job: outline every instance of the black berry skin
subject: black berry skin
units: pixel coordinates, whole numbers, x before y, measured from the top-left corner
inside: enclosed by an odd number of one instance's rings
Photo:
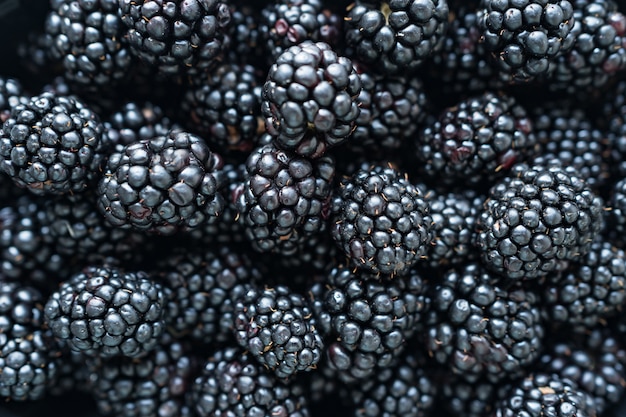
[[[278,147],[295,152],[300,155],[311,158],[319,158],[330,148],[346,141],[354,129],[359,112],[357,99],[362,87],[360,78],[350,59],[339,55],[326,43],[307,41],[289,48],[279,56],[270,68],[263,90],[261,111],[264,117],[267,132],[274,138]]]

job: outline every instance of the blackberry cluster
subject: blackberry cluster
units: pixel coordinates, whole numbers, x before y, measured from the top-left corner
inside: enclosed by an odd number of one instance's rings
[[[111,142],[117,147],[126,146],[138,141],[151,139],[155,137],[164,135],[176,127],[168,117],[166,117],[161,107],[149,102],[141,103],[131,102],[127,102],[117,111],[104,121],[105,132]]]
[[[0,77],[0,123],[4,123],[9,118],[11,109],[17,105],[20,101],[24,99],[24,93],[22,85],[18,80],[10,78]]]

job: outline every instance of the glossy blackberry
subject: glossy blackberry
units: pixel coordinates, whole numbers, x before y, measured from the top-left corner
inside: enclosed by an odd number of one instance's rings
[[[232,246],[220,245],[192,249],[179,248],[157,263],[154,276],[171,294],[164,307],[166,314],[166,323],[169,333],[179,338],[187,336],[207,344],[214,343],[222,343],[233,340],[233,330],[235,302],[247,292],[247,287],[260,281],[261,275],[245,253],[240,253]]]
[[[0,123],[4,123],[10,116],[11,109],[19,104],[24,102],[26,99],[21,83],[17,80],[12,78],[0,77]]]
[[[524,375],[524,368],[533,363],[539,356],[543,345],[544,331],[539,304],[539,296],[532,291],[516,286],[506,289],[498,285],[494,276],[477,263],[470,263],[444,273],[440,281],[434,284],[429,295],[432,300],[432,308],[425,336],[426,344],[430,356],[470,382],[478,381],[482,376],[493,382]]]
[[[297,384],[284,384],[273,375],[269,373],[249,355],[235,348],[225,348],[216,352],[210,356],[203,368],[201,376],[197,377],[193,384],[191,394],[191,401],[194,406],[193,410],[198,417],[221,416],[244,417],[250,416],[269,417],[273,416],[296,417],[309,417],[309,412],[302,388]]]
[[[474,185],[486,182],[490,183],[507,172],[515,162],[521,162],[538,152],[537,139],[533,132],[532,123],[524,108],[518,104],[514,98],[498,93],[486,92],[480,95],[460,101],[457,105],[445,109],[437,120],[423,128],[417,136],[415,157],[422,162],[420,170],[424,176],[434,182],[443,182],[448,185],[454,185],[460,181]]]
[[[80,352],[72,351],[65,342],[57,340],[61,347],[58,359],[57,373],[55,379],[49,382],[47,389],[48,394],[56,397],[78,392],[88,394],[91,387],[90,379],[92,368],[85,365],[89,360],[87,356]]]
[[[195,79],[194,84],[188,90],[181,104],[183,110],[191,119],[190,124],[211,146],[215,146],[221,149],[230,150],[250,151],[253,146],[253,140],[259,133],[263,124],[260,111],[261,93],[261,87],[257,85],[254,67],[224,64],[219,66],[206,75]]]
[[[217,0],[201,1],[197,0],[181,2],[166,0],[119,0],[121,18],[127,29],[126,36],[132,52],[144,62],[158,69],[159,73],[166,76],[200,73],[205,72],[215,65],[229,45],[228,28],[230,24],[231,14],[228,4]]]
[[[622,179],[614,184],[611,190],[610,197],[608,204],[609,209],[606,213],[606,223],[612,226],[608,227],[605,233],[609,242],[622,249],[626,249],[626,241],[625,237],[626,231],[626,179]]]
[[[610,167],[612,176],[617,181],[626,177],[626,80],[619,80],[613,87],[613,91],[610,92],[602,107],[600,119],[606,119],[606,128],[608,135],[611,152]]]
[[[247,174],[245,180],[234,196],[239,214],[239,221],[243,223],[246,235],[256,251],[279,253],[287,257],[297,250],[297,245],[312,236],[325,230],[332,183],[334,176],[334,160],[328,156],[310,160],[300,157],[292,152],[280,150],[271,144],[255,149],[249,156],[246,163]]]
[[[54,0],[45,22],[45,34],[50,37],[50,48],[46,50],[50,57],[63,63],[65,79],[82,89],[89,88],[93,91],[97,91],[95,87],[108,87],[125,79],[133,64],[133,60],[124,38],[125,27],[118,15],[118,0]]]
[[[492,57],[492,62],[498,69],[500,77],[503,81],[514,83],[528,82],[538,77],[549,73],[559,56],[563,55],[572,48],[578,34],[575,30],[574,7],[568,0],[532,0],[523,2],[492,0],[482,0],[478,13],[478,22],[481,33],[480,41]]]
[[[211,151],[201,138],[183,131],[173,130],[167,134],[127,145],[110,156],[104,175],[98,186],[98,208],[110,224],[116,227],[127,228],[166,235],[199,227],[213,217],[219,216],[224,208],[224,200],[219,191],[224,181],[222,169],[223,163],[222,157]]]
[[[407,340],[422,330],[422,319],[429,306],[429,299],[424,293],[424,284],[421,277],[415,272],[409,276],[381,280],[370,274],[341,266],[330,271],[325,282],[314,284],[310,291],[312,305],[319,329],[325,340],[325,359],[328,365],[344,383],[355,383],[370,378],[376,373],[392,365],[405,349]]]
[[[81,192],[92,182],[98,179],[110,150],[110,145],[103,134],[104,128],[97,115],[79,100],[71,96],[56,96],[50,93],[44,93],[33,98],[27,103],[14,106],[0,133],[0,170],[11,176],[17,185],[25,188],[38,195],[63,194]]]
[[[623,250],[613,247],[611,243],[598,239],[591,247],[588,253],[570,264],[569,268],[560,275],[549,276],[546,283],[542,285],[543,295],[542,309],[547,321],[554,324],[561,324],[567,326],[570,330],[581,327],[586,331],[598,326],[609,318],[621,312],[626,300],[626,255]]]
[[[491,188],[489,197],[477,222],[476,243],[481,253],[481,258],[486,267],[509,280],[531,279],[546,275],[556,270],[562,270],[569,262],[589,252],[592,243],[603,228],[603,200],[596,196],[575,170],[569,167],[547,167],[519,164],[514,166],[510,174]]]
[[[80,351],[92,356],[108,357],[123,356],[134,358],[144,356],[158,345],[159,339],[165,328],[163,317],[168,295],[161,285],[155,282],[143,272],[131,273],[107,266],[103,267],[88,267],[61,284],[60,288],[47,301],[44,312],[48,326],[57,338],[65,340],[73,350]]]
[[[348,55],[386,75],[404,73],[415,70],[442,47],[448,24],[448,5],[446,0],[371,1],[365,0],[358,0],[348,7],[345,19],[345,39]]]
[[[442,407],[452,415],[461,415],[467,417],[482,417],[493,414],[497,398],[497,393],[499,385],[488,381],[486,378],[470,383],[460,376],[452,374],[447,374],[444,382],[440,386],[438,400]]]
[[[242,66],[249,65],[255,67],[256,73],[265,77],[270,63],[265,64],[267,60],[267,55],[262,38],[260,26],[260,9],[265,2],[256,1],[255,3],[243,2],[246,4],[235,4],[231,9],[231,16],[232,22],[230,26],[229,35],[231,40],[231,44],[227,54],[226,62]]]
[[[293,151],[305,157],[317,158],[323,155],[327,149],[346,141],[356,126],[356,120],[359,114],[358,96],[361,91],[361,81],[349,58],[337,55],[327,43],[306,41],[298,45],[290,47],[278,57],[270,69],[262,93],[262,113],[264,117],[267,132],[275,138],[278,147]]]
[[[344,178],[336,191],[332,204],[333,221],[334,225],[331,229],[332,237],[355,267],[377,274],[394,275],[403,275],[425,255],[429,246],[433,242],[432,221],[429,212],[429,202],[422,190],[409,182],[406,177],[392,167],[375,166],[357,171],[353,176]]]
[[[305,298],[301,295],[293,292],[286,286],[281,285],[271,288],[259,288],[252,286],[236,301],[234,313],[234,331],[238,343],[243,348],[263,366],[273,372],[279,378],[287,378],[299,372],[310,371],[316,368],[322,355],[323,345],[322,339],[315,327],[315,320]]]
[[[158,136],[166,135],[172,129],[177,127],[164,113],[161,107],[150,102],[141,103],[131,102],[127,102],[117,111],[110,116],[104,123],[106,134],[111,142],[117,146],[125,146],[143,140],[148,140]]]

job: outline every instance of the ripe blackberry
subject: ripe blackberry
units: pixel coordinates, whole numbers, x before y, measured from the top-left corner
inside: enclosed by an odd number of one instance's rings
[[[361,169],[352,176],[342,180],[332,202],[332,209],[334,226],[331,230],[332,236],[354,266],[376,274],[401,275],[407,272],[426,252],[433,239],[432,228],[432,219],[429,213],[429,202],[422,190],[412,184],[392,167],[375,166],[368,169]]]
[[[489,197],[477,222],[476,243],[480,251],[483,263],[491,270],[510,280],[515,280],[536,278],[564,268],[570,260],[574,260],[589,252],[592,243],[603,228],[603,200],[595,195],[575,170],[569,167],[547,167],[519,164],[513,167],[509,176],[500,181],[491,188]]]
[[[49,383],[47,387],[47,393],[52,396],[56,397],[78,392],[88,394],[91,386],[90,379],[92,368],[85,364],[90,360],[87,356],[80,352],[72,351],[64,341],[58,341],[61,348],[59,354],[56,378]]]
[[[169,118],[165,116],[161,107],[150,102],[141,103],[131,102],[127,102],[117,111],[110,116],[104,123],[106,134],[111,142],[117,146],[125,146],[143,140],[148,140],[158,136],[166,135],[171,130],[178,127]]]
[[[0,123],[4,123],[10,116],[11,109],[19,104],[24,102],[26,99],[21,83],[17,80],[12,78],[0,77]]]
[[[626,178],[619,181],[613,185],[608,206],[611,209],[606,212],[606,223],[612,225],[606,231],[607,238],[610,243],[622,249],[626,249]]]
[[[406,341],[422,330],[421,321],[429,305],[429,300],[425,294],[423,281],[417,273],[413,273],[409,276],[381,280],[367,272],[355,271],[347,267],[340,266],[333,269],[324,282],[314,284],[310,291],[311,303],[319,329],[325,341],[325,353],[327,364],[344,383],[354,383],[365,380],[394,363],[406,347]]]
[[[327,149],[346,141],[356,126],[356,120],[359,114],[358,96],[362,89],[360,78],[354,68],[350,59],[337,55],[327,43],[307,41],[289,48],[279,56],[271,67],[263,88],[261,109],[264,117],[267,132],[275,138],[277,146],[309,158],[317,158],[323,155]]]
[[[478,15],[478,22],[481,33],[480,41],[491,55],[493,64],[498,68],[500,77],[505,82],[518,83],[531,81],[537,77],[549,73],[559,56],[564,54],[572,48],[578,34],[575,30],[574,6],[567,0],[532,0],[521,2],[493,0],[482,0]]]
[[[515,162],[521,162],[538,152],[536,137],[533,132],[532,123],[525,110],[511,97],[495,93],[487,92],[480,95],[461,101],[456,105],[445,109],[435,122],[424,127],[417,136],[415,157],[422,162],[420,172],[432,181],[453,185],[460,181],[474,185],[486,182],[490,183],[507,172]]]
[[[602,107],[600,119],[606,123],[606,128],[608,135],[611,152],[610,164],[611,174],[616,181],[626,177],[626,80],[620,80],[614,85],[613,90],[609,94]]]
[[[168,134],[133,143],[122,148],[111,155],[103,177],[98,186],[98,208],[110,224],[116,227],[128,228],[166,235],[196,228],[212,218],[220,215],[224,207],[224,200],[219,191],[224,181],[222,169],[223,165],[222,157],[212,152],[200,137],[178,130],[172,130]]]
[[[448,5],[446,0],[371,1],[367,0],[358,0],[348,7],[345,19],[345,38],[348,55],[387,75],[403,73],[415,70],[442,47],[448,24]]]
[[[483,417],[486,415],[493,415],[497,397],[498,385],[488,381],[485,377],[471,383],[467,382],[462,376],[451,374],[445,376],[445,382],[440,384],[439,395],[439,402],[450,415],[457,415],[467,417]]]
[[[250,355],[241,352],[235,348],[225,348],[214,353],[205,364],[202,371],[202,375],[196,378],[193,384],[191,394],[191,402],[194,406],[193,410],[199,417],[222,416],[242,417],[251,416],[260,416],[309,417],[309,412],[302,388],[296,383],[284,384],[272,374],[266,372],[262,366],[256,363]]]
[[[539,296],[531,291],[516,285],[506,289],[495,283],[498,279],[477,263],[470,263],[463,266],[447,271],[437,283],[433,284],[429,294],[432,300],[432,307],[425,336],[426,344],[430,356],[470,382],[474,382],[484,377],[493,382],[524,375],[524,368],[531,364],[539,357],[543,344],[544,331],[539,304]]]
[[[228,28],[232,17],[228,4],[218,0],[201,1],[197,0],[181,2],[166,0],[119,0],[121,19],[128,29],[126,35],[132,53],[151,66],[157,68],[160,74],[168,76],[203,73],[217,63],[221,55],[229,47]]]
[[[44,93],[32,98],[28,103],[16,105],[0,131],[0,170],[10,175],[18,186],[24,187],[38,195],[63,194],[81,192],[93,181],[97,180],[110,150],[110,145],[103,134],[104,128],[97,115],[79,100],[71,96],[56,96],[50,93]]]
[[[255,69],[255,73],[264,76],[267,74],[267,70],[270,63],[264,64],[267,60],[267,56],[261,34],[259,13],[264,2],[260,1],[256,1],[252,3],[244,2],[246,4],[235,4],[231,9],[231,17],[232,21],[229,32],[229,36],[231,40],[231,44],[227,54],[226,62],[241,66],[252,65]]]
[[[219,66],[206,75],[196,78],[193,85],[189,88],[181,104],[183,111],[190,116],[193,129],[206,138],[209,144],[225,150],[232,150],[249,151],[253,146],[253,140],[259,133],[260,127],[263,123],[260,110],[261,92],[261,87],[257,85],[254,67],[224,64]]]
[[[246,235],[256,251],[280,253],[286,257],[297,251],[297,245],[326,228],[327,211],[334,174],[334,160],[328,156],[312,160],[305,159],[290,152],[277,149],[273,144],[254,149],[246,161],[247,177],[234,195],[239,216],[239,221],[244,224]]]
[[[321,358],[323,346],[321,337],[315,327],[315,320],[305,298],[299,294],[293,292],[286,286],[280,285],[275,287],[262,289],[252,286],[237,300],[234,310],[234,331],[238,343],[243,348],[263,366],[273,372],[279,378],[287,378],[299,372],[315,369]]]
[[[47,324],[57,338],[65,340],[73,350],[83,352],[91,356],[111,357],[118,356],[125,356],[133,358],[144,356],[158,345],[159,339],[165,328],[163,317],[168,295],[161,285],[153,281],[143,272],[133,273],[123,272],[117,268],[106,267],[88,267],[60,285],[60,289],[50,296],[44,310]]]

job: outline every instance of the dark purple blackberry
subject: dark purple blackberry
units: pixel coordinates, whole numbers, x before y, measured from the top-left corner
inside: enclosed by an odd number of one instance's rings
[[[481,258],[486,267],[509,280],[531,279],[547,275],[554,271],[564,269],[569,262],[589,252],[592,243],[603,228],[603,200],[597,197],[572,167],[547,167],[519,164],[514,166],[509,175],[491,188],[489,197],[477,222],[476,243],[481,253]]]
[[[341,266],[331,270],[326,281],[314,285],[309,292],[319,331],[324,336],[326,366],[330,367],[344,383],[355,383],[370,378],[376,373],[392,365],[406,347],[406,341],[422,330],[421,321],[429,305],[429,300],[424,293],[424,286],[421,277],[415,273],[408,276],[381,280],[370,274]]]
[[[493,181],[507,172],[514,163],[523,161],[538,152],[536,137],[533,132],[532,123],[525,110],[511,97],[496,93],[486,92],[481,95],[460,101],[457,105],[445,109],[437,120],[423,128],[417,136],[415,156],[422,162],[419,171],[432,182],[442,182],[448,185],[455,185],[460,181],[474,185]]]
[[[139,104],[134,102],[127,102],[117,111],[110,116],[104,123],[106,134],[111,142],[117,146],[125,146],[143,140],[148,140],[158,136],[165,135],[176,126],[169,118],[165,116],[161,107],[149,102]]]
[[[613,90],[609,93],[603,105],[601,119],[606,119],[606,128],[609,140],[611,151],[610,167],[612,176],[617,181],[626,177],[626,80],[620,80],[613,86]]]
[[[49,38],[50,48],[46,50],[47,54],[54,59],[62,62],[66,80],[83,90],[87,89],[94,92],[124,80],[133,64],[133,60],[124,39],[125,27],[118,15],[118,0],[54,0],[45,23],[45,33]]]
[[[433,240],[432,219],[429,214],[429,202],[422,190],[409,182],[406,177],[392,167],[375,166],[357,171],[353,176],[344,178],[336,191],[332,204],[333,221],[334,225],[331,230],[333,238],[355,267],[377,274],[392,275],[403,275],[418,261],[424,257]]]
[[[23,103],[27,100],[26,98],[21,84],[18,80],[10,78],[0,77],[0,123],[4,123],[10,116],[11,109],[21,103]]]
[[[444,381],[446,382],[440,384],[438,403],[451,415],[455,415],[467,417],[481,417],[494,415],[493,414],[497,398],[498,384],[490,382],[485,378],[479,380],[471,383],[467,381],[459,375],[451,374],[446,374]]]
[[[570,330],[582,327],[581,331],[585,332],[598,326],[609,318],[621,312],[626,300],[626,255],[623,250],[615,248],[608,242],[597,240],[591,247],[588,253],[570,264],[569,268],[561,274],[547,277],[546,282],[542,286],[543,297],[542,308],[546,321],[555,324],[565,325]]]
[[[306,417],[310,415],[302,387],[296,383],[284,384],[273,375],[269,373],[249,355],[234,348],[226,348],[216,352],[210,356],[203,368],[202,375],[195,379],[190,395],[190,401],[193,406],[193,410],[198,417],[220,416],[239,417],[257,416],[262,417],[278,416],[285,417]]]
[[[287,378],[299,372],[310,371],[316,368],[320,360],[324,346],[321,337],[316,328],[315,320],[305,298],[301,295],[293,292],[286,286],[281,285],[263,289],[252,286],[236,301],[234,312],[234,330],[237,341],[241,347],[267,369],[271,371],[279,378]]]
[[[47,393],[52,396],[56,397],[78,392],[83,393],[89,393],[90,385],[91,367],[85,365],[89,361],[89,357],[80,352],[72,351],[64,341],[57,340],[61,346],[59,354],[56,378],[49,383],[47,387]]]
[[[231,12],[227,3],[217,0],[198,0],[184,1],[158,0],[119,0],[121,19],[128,29],[125,35],[133,54],[152,67],[157,68],[160,74],[167,76],[202,73],[208,70],[219,61],[220,57],[229,45],[228,29],[231,18]]]
[[[534,362],[539,356],[543,347],[544,327],[539,306],[539,296],[532,291],[516,286],[506,289],[495,283],[497,279],[479,264],[470,263],[445,272],[440,281],[433,284],[429,294],[432,300],[432,307],[425,335],[426,345],[430,356],[470,382],[475,382],[484,377],[493,382],[524,375],[525,368]]]
[[[345,38],[348,55],[378,71],[387,75],[404,73],[415,70],[442,47],[448,24],[449,11],[447,0],[429,0],[383,1],[357,0],[348,7],[345,18]]]
[[[44,93],[39,96],[33,97],[28,103],[16,105],[0,131],[0,170],[10,175],[18,186],[24,187],[38,195],[63,194],[81,192],[92,182],[98,179],[110,151],[110,145],[103,133],[105,128],[95,113],[75,97],[56,96],[50,93]]]
[[[164,316],[168,294],[163,288],[144,273],[128,273],[115,268],[106,267],[88,267],[60,285],[59,290],[52,294],[47,302],[44,310],[47,324],[57,338],[65,340],[73,350],[83,352],[91,356],[109,357],[124,356],[135,358],[143,356],[157,347],[161,335],[165,329]]]
[[[220,216],[224,207],[224,200],[219,191],[224,181],[222,169],[223,163],[221,156],[211,151],[202,139],[192,134],[174,129],[167,134],[127,145],[110,156],[104,175],[98,186],[98,208],[110,224],[116,227],[128,228],[166,235],[199,227],[213,217]]]
[[[231,44],[227,53],[226,62],[237,65],[243,66],[250,65],[255,68],[255,74],[264,77],[266,76],[268,67],[271,63],[266,63],[267,59],[267,55],[262,36],[260,26],[260,9],[265,2],[261,1],[249,2],[243,2],[246,4],[237,4],[231,1],[234,5],[231,9],[231,23],[229,33]]]
[[[279,56],[271,67],[264,85],[261,109],[264,117],[267,132],[275,138],[277,147],[293,151],[305,157],[316,158],[321,156],[330,148],[346,141],[356,126],[356,121],[359,114],[358,96],[361,91],[361,80],[350,59],[337,55],[327,43],[307,41],[289,48]]]
[[[533,0],[521,2],[505,0],[482,0],[478,15],[478,22],[481,33],[480,41],[491,55],[493,64],[498,68],[500,77],[503,81],[514,83],[527,82],[550,72],[558,57],[568,52],[573,46],[578,34],[575,25],[573,4],[566,0]]]
[[[183,112],[189,115],[192,128],[200,134],[210,145],[226,150],[248,151],[252,149],[254,138],[262,131],[263,122],[260,111],[261,93],[261,87],[257,85],[254,67],[225,64],[219,66],[206,75],[194,79],[194,83],[189,88],[181,105]]]
[[[239,221],[243,223],[246,235],[256,251],[280,253],[285,256],[291,256],[297,249],[297,245],[314,235],[325,230],[332,183],[334,176],[334,160],[328,156],[313,160],[302,158],[288,151],[279,150],[272,144],[259,147],[251,153],[246,163],[247,174],[245,180],[235,194],[236,204],[239,214]]]
[[[611,226],[606,229],[607,240],[612,244],[622,249],[626,249],[626,178],[615,183],[611,191],[611,195],[608,204],[609,209],[606,213],[606,223]]]

